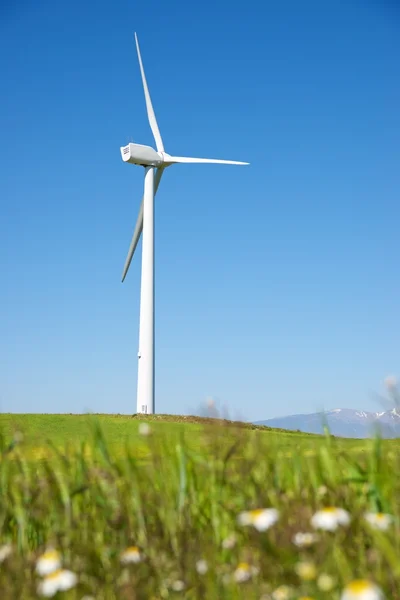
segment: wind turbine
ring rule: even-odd
[[[143,233],[140,308],[137,398],[137,413],[153,414],[155,409],[154,365],[155,359],[154,324],[154,198],[159,186],[164,170],[173,164],[186,163],[210,163],[244,165],[248,163],[226,160],[172,156],[165,152],[163,143],[157,123],[149,92],[142,61],[137,35],[135,34],[135,39],[149,122],[155,140],[157,151],[149,146],[132,143],[120,148],[123,161],[132,164],[144,167],[144,194],[142,199],[136,224],[122,274],[122,283],[125,278],[140,237]]]

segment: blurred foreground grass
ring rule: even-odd
[[[51,546],[61,554],[63,567],[77,576],[70,590],[57,592],[63,598],[130,599],[180,598],[281,600],[305,597],[326,600],[340,600],[343,588],[354,579],[366,578],[380,586],[388,599],[400,599],[399,481],[397,477],[400,449],[397,440],[345,440],[241,426],[229,422],[154,416],[145,420],[121,416],[27,415],[1,415],[0,464],[0,599],[22,599],[54,591],[65,574],[57,572],[46,579],[34,569],[41,554]],[[339,524],[335,531],[317,531],[310,521],[317,510],[332,506],[346,510],[351,522]],[[350,598],[380,598],[361,583]],[[303,537],[296,534],[313,532],[319,537]],[[332,510],[323,517],[327,523],[335,514]],[[278,511],[243,513],[264,508]],[[377,512],[387,514],[388,518],[376,517]]]

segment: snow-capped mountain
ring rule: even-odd
[[[364,438],[372,436],[378,430],[383,438],[395,438],[400,437],[400,409],[395,408],[389,411],[377,412],[370,412],[351,409],[337,408],[320,413],[290,415],[285,417],[275,418],[256,422],[256,424],[282,428],[290,430],[297,430],[310,433],[323,433],[325,423],[329,427],[331,434],[341,437]]]

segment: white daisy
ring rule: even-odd
[[[273,508],[268,508],[266,509],[257,509],[249,511],[244,511],[239,514],[237,519],[239,524],[243,526],[253,525],[258,531],[265,531],[277,522],[279,518],[279,513],[277,509]]]
[[[141,562],[142,558],[141,554],[138,547],[136,546],[132,546],[127,548],[120,554],[120,562],[123,564],[137,563]]]
[[[306,581],[310,581],[315,579],[317,575],[317,571],[316,567],[314,563],[309,561],[303,561],[295,564],[295,570],[297,574],[302,580]]]
[[[237,539],[235,534],[232,534],[230,535],[222,541],[222,547],[225,549],[231,549],[236,545]]]
[[[149,424],[145,422],[141,422],[139,425],[138,430],[139,434],[143,436],[147,436],[150,435],[151,431],[150,425]]]
[[[384,380],[384,384],[386,388],[390,391],[394,390],[397,387],[398,383],[397,377],[393,375],[388,375]]]
[[[258,569],[256,567],[252,566],[245,562],[241,562],[237,567],[233,574],[233,577],[236,582],[240,583],[248,581],[252,577],[258,573]]]
[[[333,577],[328,574],[324,573],[321,573],[318,578],[317,581],[317,585],[320,590],[325,592],[330,591],[335,587],[335,581]]]
[[[2,563],[9,557],[12,552],[12,548],[11,544],[5,544],[1,546],[0,547],[0,563]]]
[[[318,541],[318,535],[317,535],[313,533],[308,533],[298,532],[293,536],[292,540],[294,544],[298,547],[302,548],[303,547],[308,547]]]
[[[341,595],[340,600],[384,600],[384,596],[380,588],[373,583],[367,580],[355,580],[346,586]]]
[[[196,570],[198,574],[202,575],[208,572],[208,565],[206,560],[202,559],[201,559],[196,562]]]
[[[58,569],[45,577],[38,585],[38,594],[47,597],[52,597],[59,591],[66,591],[72,588],[77,584],[78,578],[74,573],[68,570]]]
[[[215,400],[211,397],[210,397],[206,399],[206,403],[208,408],[211,409],[215,408]]]
[[[349,513],[345,510],[341,508],[332,507],[328,507],[318,511],[312,516],[311,521],[311,525],[316,529],[320,529],[328,531],[334,531],[340,526],[348,526],[350,522],[350,517]]]
[[[181,580],[175,580],[171,585],[171,589],[176,592],[179,592],[184,590],[185,588],[185,583]]]
[[[382,531],[386,531],[389,528],[393,521],[393,516],[388,514],[382,513],[377,513],[369,512],[364,515],[365,520],[369,523],[369,525],[375,529],[378,529]]]
[[[36,571],[39,575],[44,576],[48,575],[61,568],[61,555],[57,550],[53,549],[48,549],[39,557],[36,563]]]
[[[293,597],[293,592],[292,588],[286,585],[282,585],[273,591],[271,596],[273,600],[288,600]]]

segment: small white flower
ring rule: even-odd
[[[390,391],[394,390],[397,387],[398,383],[396,376],[392,375],[388,375],[384,380],[384,384],[386,388]]]
[[[11,544],[5,544],[1,546],[0,547],[0,564],[4,562],[11,554],[12,552],[12,548]]]
[[[234,534],[232,534],[230,535],[222,541],[222,547],[225,549],[232,549],[236,545],[237,539],[236,535]]]
[[[38,594],[47,597],[52,597],[59,591],[66,591],[72,588],[77,584],[78,578],[74,573],[68,570],[58,569],[45,577],[38,585]]]
[[[210,397],[206,399],[206,403],[208,408],[211,409],[215,408],[215,400],[211,397]]]
[[[36,572],[41,576],[45,576],[50,574],[60,569],[61,567],[61,558],[60,554],[57,550],[53,549],[48,549],[39,557],[36,563]]]
[[[326,486],[325,485],[321,485],[317,490],[317,495],[321,497],[327,494],[328,490]]]
[[[236,582],[240,583],[248,581],[252,577],[258,573],[258,569],[256,567],[252,566],[245,562],[241,562],[237,567],[233,574],[233,577]]]
[[[273,600],[288,600],[293,597],[293,589],[286,585],[282,585],[273,591],[271,596]]]
[[[196,562],[196,570],[198,574],[203,575],[208,572],[208,565],[206,560],[202,559],[201,559]]]
[[[295,545],[300,548],[312,546],[311,545],[318,541],[318,535],[317,535],[313,533],[308,533],[298,532],[293,536],[292,540]]]
[[[277,509],[273,508],[269,508],[265,509],[257,509],[249,511],[244,511],[239,514],[237,519],[239,524],[243,526],[251,525],[259,531],[265,531],[277,522],[279,518],[279,513]]]
[[[138,430],[139,434],[143,436],[147,436],[150,435],[151,431],[150,425],[149,424],[145,422],[141,422],[139,425]]]
[[[137,563],[141,562],[142,558],[141,554],[138,547],[136,546],[132,546],[127,548],[120,554],[120,561],[122,564]]]
[[[179,592],[184,590],[185,588],[185,583],[181,580],[175,580],[171,585],[171,589],[176,592]]]
[[[375,513],[369,512],[364,515],[365,520],[369,523],[369,525],[375,529],[378,529],[382,531],[386,531],[389,528],[393,521],[393,516],[388,514],[382,513]]]
[[[309,561],[303,561],[295,564],[295,570],[297,574],[302,580],[306,581],[310,581],[315,579],[317,575],[317,571],[316,567],[314,563]]]
[[[347,585],[343,591],[340,600],[384,600],[384,596],[380,588],[373,583],[367,580],[356,580]]]
[[[349,513],[345,510],[341,508],[332,507],[328,507],[318,511],[312,516],[311,521],[311,525],[316,529],[320,529],[328,531],[334,531],[340,526],[348,526],[350,522],[350,517]]]
[[[334,578],[330,576],[331,575],[325,573],[321,573],[317,580],[317,584],[318,588],[322,591],[331,591],[335,586],[335,582]]]

